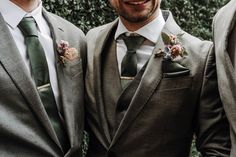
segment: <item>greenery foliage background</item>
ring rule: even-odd
[[[203,39],[211,40],[211,28],[212,20],[215,14],[219,8],[226,4],[230,0],[162,0],[161,8],[170,10],[173,14],[177,22],[181,27],[183,29],[191,34]],[[43,4],[46,9],[52,12],[65,18],[73,23],[82,29],[86,33],[90,29],[97,26],[113,21],[117,16],[113,10],[109,6],[108,0],[43,0]],[[198,157],[200,156],[195,147],[195,142],[193,142],[193,146],[191,150],[192,157]],[[84,150],[88,149],[85,141],[84,147],[85,146]],[[89,137],[85,134],[85,140]],[[83,154],[87,154],[84,151]]]
[[[176,20],[181,27],[186,31],[194,35],[203,39],[211,40],[211,27],[212,19],[218,9],[228,2],[230,0],[162,0],[161,8],[171,10]],[[82,29],[86,33],[90,29],[97,26],[110,22],[116,18],[117,16],[111,8],[110,8],[108,0],[43,0],[43,3],[46,9],[63,17],[70,21]]]

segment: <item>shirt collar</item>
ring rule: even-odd
[[[165,24],[165,20],[164,19],[161,11],[160,11],[158,16],[152,21],[146,25],[142,27],[136,31],[132,32],[128,31],[126,27],[124,25],[120,19],[119,20],[117,29],[115,35],[115,40],[122,34],[127,32],[132,33],[136,33],[144,37],[154,43],[158,40],[158,36],[159,37],[162,30]]]
[[[40,3],[38,7],[31,12],[29,12],[29,13],[25,11],[15,4],[8,0],[0,0],[0,11],[5,21],[9,26],[13,28],[13,29],[17,27],[17,26],[24,17],[27,17],[32,16],[35,20],[38,26],[41,24],[40,20],[42,17],[42,4],[41,0]]]

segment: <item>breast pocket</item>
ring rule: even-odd
[[[169,78],[163,78],[160,83],[157,89],[159,93],[160,92],[165,92],[173,90],[178,90],[190,88],[192,85],[192,83],[193,77],[187,76],[183,76],[185,77]]]
[[[180,110],[178,109],[187,107],[185,105],[189,104],[190,103],[193,91],[192,90],[192,86],[193,78],[188,76],[183,76],[185,77],[171,78],[163,78],[160,83],[156,90],[153,98],[152,99],[152,103],[157,104],[159,104],[157,106],[168,112],[172,111],[175,112],[179,112],[174,109]]]
[[[65,65],[65,70],[67,74],[71,76],[72,79],[75,78],[82,76],[81,77],[83,76],[82,59],[81,58],[79,59],[77,59],[73,61],[67,62]]]

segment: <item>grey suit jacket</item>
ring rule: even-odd
[[[3,157],[60,157],[64,156],[61,149],[59,142],[54,131],[41,101],[29,72],[28,72],[6,24],[0,13],[0,156]],[[68,157],[76,156],[78,157],[80,153],[82,137],[84,121],[84,94],[83,73],[82,62],[84,62],[86,55],[86,48],[85,37],[82,31],[70,23],[55,15],[43,10],[43,13],[50,27],[54,44],[54,48],[57,61],[55,64],[58,77],[60,97],[60,109],[59,109],[64,117],[65,128],[69,139],[71,148],[70,149],[65,156]],[[63,65],[59,62],[59,58],[57,54],[57,44],[62,40],[68,41],[71,47],[75,47],[79,52],[82,57],[77,62],[70,65]]]
[[[236,24],[236,0],[232,0],[226,5],[220,9],[214,18],[213,24],[214,38],[213,37],[215,47],[214,49],[216,57],[216,63],[218,79],[219,89],[220,94],[231,128],[231,133],[232,147],[231,156],[236,157],[236,100],[236,75],[235,66],[236,40],[235,34]]]
[[[133,96],[126,113],[112,139],[109,133],[109,127],[107,123],[106,110],[104,107],[104,95],[102,91],[103,85],[107,82],[101,82],[103,56],[108,38],[112,31],[117,25],[117,21],[90,30],[87,35],[88,61],[86,77],[86,89],[87,93],[86,118],[90,135],[90,143],[88,155],[90,157],[155,157],[188,157],[189,155],[192,138],[194,133],[196,134],[198,150],[202,152],[203,156],[229,156],[230,145],[228,124],[220,101],[217,88],[216,75],[213,62],[214,57],[210,54],[212,46],[212,42],[202,41],[181,30],[174,20],[170,12],[163,10],[163,14],[166,21],[163,31],[169,34],[180,35],[180,40],[188,53],[188,55],[176,61],[190,70],[190,74],[174,77],[166,77],[165,73],[162,69],[163,61],[163,57],[155,57],[155,52],[164,47],[161,37],[158,41],[154,50],[153,54],[149,60],[139,85]],[[129,88],[126,88],[123,94],[129,93]]]

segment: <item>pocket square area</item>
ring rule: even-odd
[[[190,74],[190,70],[187,68],[176,62],[168,61],[163,61],[162,65],[163,77],[168,78],[176,77],[185,76]]]

